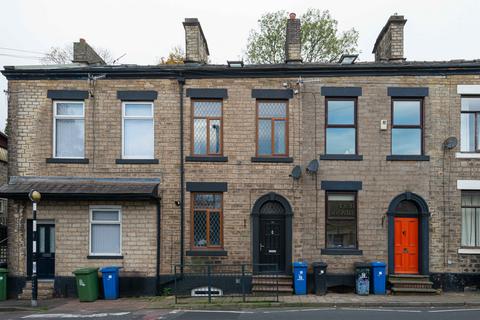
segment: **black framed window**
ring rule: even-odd
[[[192,193],[192,205],[191,228],[191,240],[192,248],[197,249],[220,249],[223,245],[223,193]]]
[[[356,127],[357,119],[356,113],[357,103],[357,98],[326,98],[326,109],[325,148],[325,154],[332,154],[342,155],[349,154],[357,154],[357,131]]]
[[[391,155],[423,155],[423,99],[392,99],[392,122],[391,145]]]
[[[461,131],[460,148],[461,152],[480,152],[480,133],[479,129],[480,119],[480,97],[461,97]]]
[[[476,191],[462,191],[461,196],[462,224],[461,243],[462,247],[480,247],[480,192]]]
[[[326,194],[326,249],[357,249],[357,192],[338,192],[328,191]]]

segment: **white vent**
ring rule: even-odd
[[[196,288],[191,290],[191,296],[194,297],[204,297],[209,295],[209,292],[208,287],[199,287],[201,288]],[[223,291],[220,289],[212,287],[210,287],[210,292],[211,296],[223,296]]]

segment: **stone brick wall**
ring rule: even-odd
[[[460,97],[456,92],[456,84],[479,84],[479,75],[456,76],[336,77],[310,79],[289,102],[289,155],[295,159],[292,164],[252,163],[250,158],[255,155],[255,99],[251,98],[251,90],[255,88],[281,89],[284,82],[295,83],[297,79],[273,78],[219,79],[187,79],[185,88],[228,88],[228,99],[224,99],[223,130],[224,153],[229,162],[219,163],[186,162],[186,182],[228,182],[228,191],[224,195],[224,248],[229,255],[219,258],[186,258],[186,263],[210,260],[231,263],[251,262],[251,211],[256,199],[269,192],[277,192],[288,199],[293,209],[293,260],[328,261],[330,272],[353,272],[353,261],[387,260],[387,223],[385,213],[390,202],[395,196],[406,191],[414,192],[426,199],[430,208],[430,270],[436,272],[472,272],[477,269],[474,255],[459,255],[461,224],[460,191],[456,189],[456,179],[480,179],[478,160],[456,159],[453,151],[443,151],[442,142],[449,136],[460,137]],[[47,90],[62,89],[90,90],[87,81],[15,80],[9,81],[9,91],[13,92],[9,109],[12,133],[9,140],[10,171],[12,175],[33,176],[161,177],[162,205],[161,246],[161,274],[171,273],[172,265],[180,262],[180,209],[174,202],[179,200],[179,90],[176,80],[145,79],[133,80],[97,80],[93,99],[86,99],[85,134],[87,164],[47,164],[45,159],[52,156],[52,101],[47,98]],[[358,99],[358,149],[364,161],[321,161],[318,177],[304,174],[297,182],[288,177],[294,165],[304,166],[324,152],[324,97],[320,96],[321,86],[361,86],[364,94]],[[421,86],[430,88],[430,94],[425,99],[425,153],[431,157],[427,162],[385,161],[390,152],[391,99],[387,94],[388,86]],[[358,240],[363,256],[329,256],[319,254],[325,243],[325,192],[319,188],[321,180],[358,180],[363,182],[363,188],[358,195]],[[155,133],[155,157],[160,160],[158,165],[118,165],[114,160],[121,157],[121,101],[116,98],[116,90],[157,90],[160,96],[154,103]],[[124,239],[130,245],[125,248],[124,269],[151,275],[155,268],[155,208],[144,203],[127,202],[125,218],[132,217],[132,225]],[[62,229],[68,230],[68,238],[74,238],[79,249],[69,252],[71,242],[57,252],[58,273],[66,275],[75,264],[94,265],[85,258],[87,228],[81,231],[88,213],[88,203],[55,203],[42,202],[38,210],[59,221],[57,245],[61,246]],[[25,218],[30,209],[22,202],[10,206],[10,229],[18,235],[10,249],[12,267],[19,274],[24,272],[23,263]],[[191,140],[191,100],[185,96],[185,141],[184,154],[190,156]],[[185,249],[190,250],[190,193],[186,192],[185,204]],[[389,120],[389,131],[380,131],[381,119]]]
[[[393,62],[397,61],[400,62],[404,60],[404,26],[406,22],[403,16],[397,16],[395,15],[390,17],[385,26],[382,30],[378,37],[376,45],[374,49],[375,61],[388,61]]]
[[[208,63],[208,46],[199,21],[195,18],[186,18],[184,23],[183,23],[185,31],[185,39],[186,43],[185,50],[186,55],[185,62],[202,63]]]

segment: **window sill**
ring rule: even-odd
[[[105,255],[89,255],[88,254],[87,259],[107,259],[114,260],[112,259],[118,260],[123,259],[123,255],[117,255],[113,256]]]
[[[250,162],[265,163],[293,163],[293,158],[291,157],[252,157]]]
[[[430,159],[430,157],[426,155],[390,155],[386,157],[387,162],[388,161],[429,161]]]
[[[184,158],[186,162],[228,162],[228,157],[222,156],[188,156]]]
[[[321,254],[324,255],[363,255],[363,251],[358,249],[340,249],[328,248],[324,248],[326,249],[321,249]]]
[[[480,153],[467,153],[457,152],[455,155],[456,158],[463,159],[480,159]]]
[[[47,158],[46,161],[46,163],[68,164],[87,164],[89,163],[89,159],[85,158]]]
[[[480,248],[459,248],[458,251],[459,254],[475,254],[480,255]]]
[[[117,164],[158,164],[160,160],[156,159],[116,159],[115,162]]]
[[[228,254],[228,252],[224,250],[190,250],[186,252],[186,256],[227,256]]]
[[[322,154],[324,155],[320,155],[320,160],[336,160],[355,161],[362,161],[363,159],[363,155],[345,154]]]

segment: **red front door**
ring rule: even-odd
[[[395,233],[394,244],[394,251],[395,255],[394,260],[394,273],[413,274],[418,274],[418,218],[400,218],[396,217],[394,220],[394,229]]]

